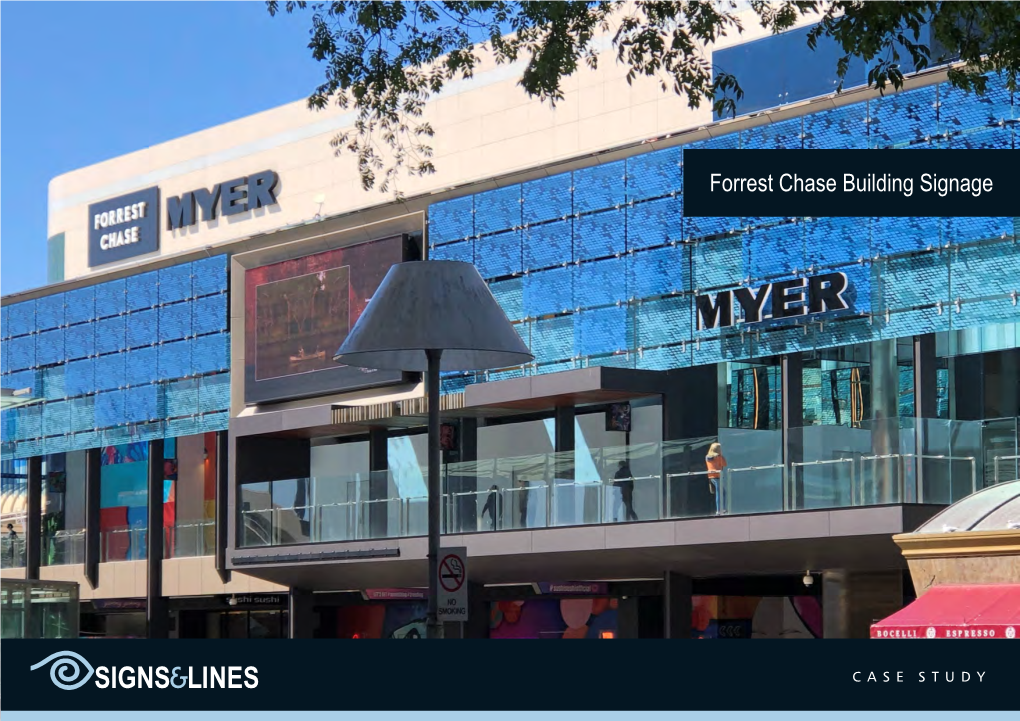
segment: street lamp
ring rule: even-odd
[[[438,616],[438,573],[440,534],[440,372],[476,370],[516,366],[531,361],[534,357],[520,338],[474,266],[463,261],[413,261],[393,265],[357,322],[334,356],[334,361],[353,366],[366,368],[425,372],[428,404],[428,540],[429,586],[427,638],[442,637]]]

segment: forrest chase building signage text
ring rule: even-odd
[[[158,251],[161,226],[170,231],[187,229],[199,223],[212,221],[221,216],[232,216],[278,204],[276,195],[279,178],[276,172],[268,170],[219,183],[210,189],[202,188],[166,198],[165,208],[161,208],[159,187],[152,187],[89,205],[89,266],[94,267]]]
[[[92,267],[159,250],[159,187],[152,187],[89,205],[89,266]]]
[[[776,320],[844,310],[849,307],[843,296],[849,285],[846,274],[839,272],[766,284],[757,288],[740,288],[720,292],[713,295],[698,295],[696,299],[698,330],[707,330],[733,326],[736,321],[735,306],[741,307],[744,324],[758,323],[768,319]],[[765,309],[771,298],[771,314],[766,316]]]

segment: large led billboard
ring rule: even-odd
[[[245,273],[245,403],[254,403],[283,400],[402,382],[410,379],[401,372],[355,368],[334,363],[333,356],[356,322],[392,264],[408,259],[409,241],[403,236],[395,236],[250,269]]]

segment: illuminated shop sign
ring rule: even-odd
[[[216,184],[210,189],[202,188],[167,198],[165,208],[161,213],[159,187],[152,187],[89,205],[89,266],[93,267],[159,251],[160,227],[164,222],[167,230],[189,229],[200,221],[206,222],[276,205],[279,176],[273,170],[267,170]]]
[[[742,309],[744,324],[758,323],[770,319],[776,320],[844,310],[849,307],[843,295],[849,288],[847,276],[842,272],[833,273],[766,284],[757,288],[744,288],[722,291],[713,295],[701,295],[696,298],[699,331],[733,326],[736,322],[735,311],[737,304]],[[771,297],[771,315],[765,315],[765,306]]]

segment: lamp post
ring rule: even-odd
[[[427,638],[442,638],[442,629],[438,619],[438,571],[441,522],[440,445],[440,371],[464,371],[515,366],[532,360],[533,356],[520,338],[474,266],[462,261],[412,261],[393,265],[357,322],[334,356],[334,361],[363,368],[425,372],[428,407],[428,543],[429,585]]]

